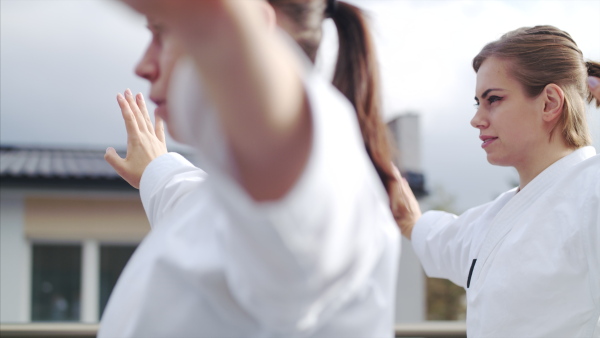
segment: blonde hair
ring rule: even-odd
[[[600,102],[591,95],[586,83],[587,75],[600,76],[600,63],[591,61],[584,62],[582,53],[575,42],[569,34],[555,27],[546,25],[545,26],[525,27],[506,33],[498,40],[487,44],[473,60],[473,67],[476,73],[484,61],[490,57],[496,57],[510,61],[509,74],[520,82],[529,97],[537,97],[547,85],[552,83],[558,85],[563,91],[565,96],[562,114],[551,135],[558,130],[569,147],[578,148],[591,144],[591,138],[586,119],[585,104],[586,98],[588,102],[595,101],[596,106],[600,106]]]

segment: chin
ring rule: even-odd
[[[160,104],[160,105],[156,107],[155,112],[154,110],[155,115],[161,118],[165,124],[168,124],[169,122],[169,113],[165,105],[164,104]]]
[[[177,142],[182,143],[182,142],[179,136],[172,126],[172,124],[166,124],[166,128],[169,134],[173,140]]]
[[[499,158],[499,157],[488,154],[487,156],[487,160],[491,165],[500,166],[511,166],[513,165],[506,160],[507,159]]]

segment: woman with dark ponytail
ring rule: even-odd
[[[477,75],[475,98],[477,111],[470,124],[480,131],[480,139],[490,164],[515,167],[519,175],[520,184],[491,202],[467,211],[459,217],[440,211],[406,213],[399,221],[403,235],[410,239],[427,275],[451,280],[467,290],[467,335],[475,337],[600,337],[600,157],[591,145],[591,138],[586,120],[586,101],[600,107],[600,63],[586,60],[570,34],[551,26],[537,26],[517,29],[486,45],[473,60],[473,67]]]
[[[324,19],[331,18],[337,28],[339,48],[332,84],[345,95],[355,108],[366,149],[388,194],[393,194],[392,184],[396,181],[392,159],[392,147],[390,143],[387,127],[382,118],[380,85],[378,60],[369,27],[368,23],[361,9],[355,6],[342,1],[328,0],[269,0],[277,12],[283,13],[278,18],[282,18],[280,24],[294,39],[314,64],[322,35],[322,23]]]
[[[151,97],[157,104],[157,127],[152,126],[142,96],[134,97],[129,90],[118,98],[129,136],[127,159],[122,159],[110,148],[105,157],[123,178],[139,189],[152,229],[127,265],[112,294],[103,317],[99,337],[193,336],[212,337],[393,337],[396,278],[400,242],[388,195],[397,192],[386,127],[381,118],[377,62],[367,24],[358,8],[343,2],[322,0],[280,0],[258,1],[220,0],[126,0],[129,5],[147,16],[153,39],[135,72],[151,82]],[[312,69],[322,37],[321,24],[327,18],[332,18],[338,28],[340,50],[333,85]],[[174,139],[194,147],[205,173],[177,154],[167,153],[160,119],[165,120]],[[275,23],[298,44],[292,46],[274,27]]]

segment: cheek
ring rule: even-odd
[[[177,142],[182,143],[182,141],[177,132],[176,128],[173,127],[173,123],[169,123],[166,125],[167,129],[167,130],[172,139],[176,141]]]
[[[172,43],[167,43],[164,48],[162,56],[160,60],[161,74],[160,74],[163,82],[165,85],[165,92],[169,90],[171,80],[173,71],[178,60],[181,58],[182,54],[181,50],[175,45]]]
[[[164,89],[165,93],[168,92],[170,86],[169,85],[171,81],[173,69],[176,62],[176,59],[169,58],[165,58],[161,64],[161,80],[163,84],[164,82]]]

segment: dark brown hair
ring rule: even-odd
[[[389,195],[392,191],[392,184],[395,180],[392,164],[392,148],[387,127],[382,118],[378,62],[368,24],[362,11],[357,7],[340,1],[314,0],[268,0],[275,9],[283,13],[294,22],[294,27],[286,30],[314,63],[322,35],[322,22],[327,17],[331,17],[337,28],[339,45],[338,56],[333,81],[333,85],[341,91],[353,105],[357,114],[364,143],[368,154],[376,169],[379,176]]]
[[[586,76],[600,76],[600,63],[591,61],[584,62],[582,53],[575,42],[569,34],[555,27],[546,25],[546,26],[525,27],[506,33],[498,40],[487,44],[473,60],[473,67],[476,73],[485,60],[492,56],[510,61],[509,74],[521,84],[529,97],[535,97],[541,93],[547,85],[553,83],[559,86],[564,91],[565,99],[562,114],[554,130],[559,131],[568,146],[574,148],[578,148],[591,144],[591,138],[586,120],[585,105],[586,98],[589,103],[595,100],[596,106],[600,106],[600,102],[594,99],[586,84]]]

